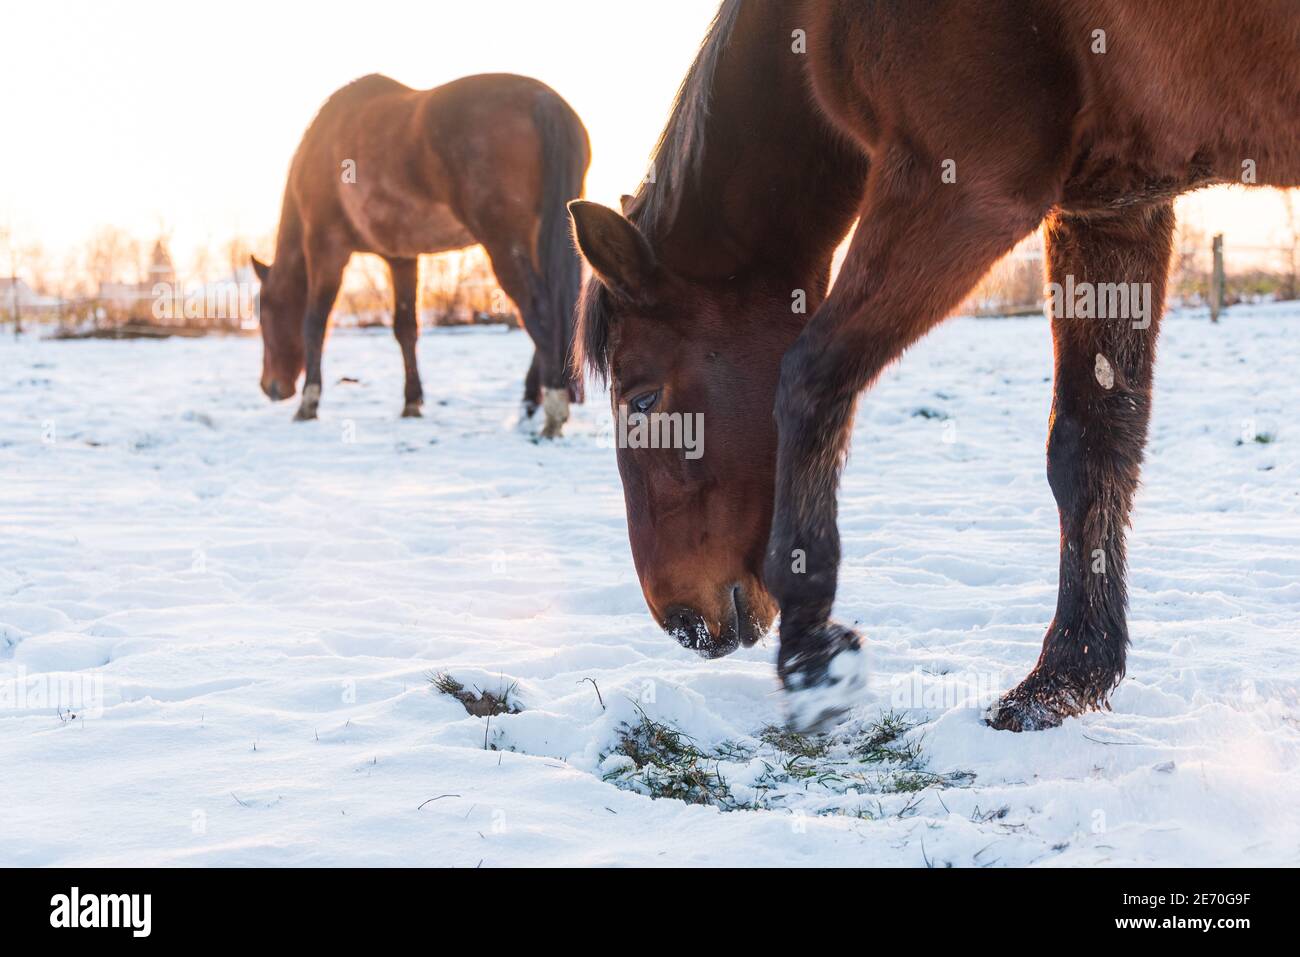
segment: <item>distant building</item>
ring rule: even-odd
[[[145,319],[151,315],[155,292],[159,284],[166,284],[169,288],[175,286],[176,278],[173,263],[163,242],[160,238],[155,244],[144,281],[135,283],[103,282],[99,284],[97,298],[109,317],[120,318]]]
[[[175,284],[176,278],[174,267],[169,253],[160,238],[155,244],[152,254],[147,278],[147,282],[150,287],[157,283]]]
[[[65,305],[65,301],[58,297],[43,295],[36,292],[22,279],[14,277],[0,278],[0,311],[9,318],[15,315],[45,315],[57,313]]]

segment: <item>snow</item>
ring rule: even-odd
[[[1037,734],[996,733],[982,724],[979,709],[1031,668],[1055,603],[1057,528],[1042,458],[1052,370],[1044,320],[950,321],[904,358],[862,404],[841,504],[845,559],[836,614],[867,633],[871,687],[852,720],[815,757],[796,760],[767,727],[780,721],[772,639],[716,662],[695,658],[649,621],[632,568],[604,397],[594,394],[556,444],[535,442],[516,405],[531,346],[522,334],[489,329],[427,332],[421,346],[427,417],[401,420],[401,356],[390,335],[339,333],[329,346],[320,422],[291,423],[292,405],[269,405],[257,389],[261,344],[255,339],[0,342],[0,865],[743,865],[1300,864],[1300,438],[1295,431],[1300,312],[1294,305],[1234,308],[1216,328],[1200,312],[1172,316],[1163,335],[1152,438],[1131,540],[1132,657],[1112,708]],[[728,785],[735,810],[649,797],[629,758],[610,752],[638,713],[686,733]],[[921,748],[919,791],[903,787],[893,764],[859,762],[852,751],[888,711],[916,726],[894,744]],[[433,671],[495,693],[510,687],[521,713],[479,719],[428,684]],[[84,693],[75,718],[64,709],[71,689]]]

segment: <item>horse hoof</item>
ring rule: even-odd
[[[404,408],[402,415],[403,418],[418,418],[422,417],[422,408],[420,403],[408,403]]]
[[[813,733],[827,730],[842,720],[863,697],[867,686],[867,664],[860,637],[854,631],[831,622],[801,640],[799,649],[787,656],[781,654],[777,672],[784,688],[788,726],[799,733]]]
[[[321,394],[321,388],[319,384],[309,384],[304,387],[301,404],[295,416],[295,421],[305,421],[317,419],[317,409]]]
[[[1077,696],[1071,692],[1053,689],[1031,675],[1016,688],[1006,693],[984,713],[985,722],[993,729],[1015,732],[1038,731],[1060,726],[1065,718],[1077,715],[1088,708],[1080,706]]]

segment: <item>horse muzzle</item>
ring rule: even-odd
[[[751,647],[767,632],[767,626],[753,615],[748,597],[742,585],[733,585],[729,591],[729,612],[720,623],[718,635],[713,633],[702,614],[684,605],[672,606],[664,617],[662,627],[684,647],[707,659],[724,657],[741,647]]]
[[[280,401],[290,398],[294,395],[295,389],[293,386],[284,387],[278,380],[272,379],[263,379],[261,382],[261,388],[265,395],[272,401]]]

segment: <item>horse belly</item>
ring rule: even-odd
[[[406,195],[389,194],[382,189],[357,190],[351,195],[344,189],[343,206],[354,228],[370,251],[386,256],[405,258],[463,248],[474,244],[476,240],[447,204],[441,202],[415,203]]]

